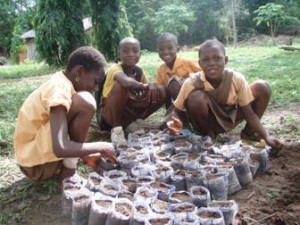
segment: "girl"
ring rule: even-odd
[[[90,158],[98,159],[102,156],[116,163],[114,152],[113,144],[103,142],[85,143],[86,136],[91,120],[96,109],[96,102],[91,94],[103,79],[104,73],[105,59],[101,53],[92,47],[82,47],[75,50],[70,56],[68,61],[66,70],[55,73],[49,80],[29,95],[20,109],[17,122],[14,138],[14,148],[16,160],[22,172],[30,179],[34,181],[40,181],[45,180],[51,177],[55,174],[59,174],[59,181],[74,174],[78,157],[84,157],[88,162]]]

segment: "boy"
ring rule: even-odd
[[[42,181],[52,177],[53,175],[58,174],[58,181],[62,181],[65,178],[74,174],[78,157],[83,157],[88,161],[93,163],[102,156],[116,163],[113,144],[104,142],[84,143],[91,120],[96,109],[96,103],[91,93],[96,89],[104,77],[104,72],[105,60],[102,54],[92,47],[82,47],[75,50],[69,57],[66,70],[55,73],[51,78],[28,96],[20,109],[14,136],[14,148],[16,160],[22,172],[30,179],[34,181]]]
[[[228,58],[225,53],[225,49],[221,42],[214,40],[207,40],[200,46],[199,53],[199,64],[203,71],[195,74],[185,81],[175,102],[174,117],[167,123],[172,134],[178,134],[182,126],[180,119],[180,115],[185,111],[188,113],[192,127],[202,135],[207,135],[213,138],[220,133],[226,132],[235,127],[241,120],[245,119],[247,123],[241,133],[241,137],[258,141],[262,138],[269,146],[279,148],[281,144],[278,140],[270,136],[260,123],[260,119],[267,107],[271,94],[271,90],[268,84],[263,81],[257,81],[249,86],[246,81],[243,75],[234,71],[225,68]]]
[[[121,64],[116,64],[109,68],[103,89],[102,96],[103,111],[102,115],[101,128],[107,126],[112,128],[111,133],[111,141],[117,144],[126,142],[123,129],[127,127],[129,124],[137,119],[144,119],[146,118],[158,109],[164,104],[167,97],[165,87],[150,83],[143,70],[136,65],[139,61],[141,55],[140,48],[140,44],[137,39],[129,37],[122,40],[119,45],[119,56],[121,60]]]
[[[159,85],[162,85],[168,88],[172,100],[175,100],[179,92],[184,80],[188,77],[190,73],[194,73],[200,71],[201,69],[199,65],[196,60],[192,60],[183,58],[176,56],[179,49],[177,37],[173,34],[169,33],[162,33],[157,40],[157,49],[159,56],[164,62],[164,63],[160,65],[157,71],[156,83]]]

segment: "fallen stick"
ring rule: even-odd
[[[258,222],[258,221],[249,217],[243,217],[243,219],[249,220],[253,222],[254,223],[252,223],[249,225],[253,224],[257,224]]]
[[[285,50],[290,51],[300,50],[300,48],[289,46],[282,46],[278,48]]]
[[[276,212],[272,214],[261,218],[257,220],[252,223],[251,223],[248,225],[260,224],[260,222],[264,222],[263,221],[272,217],[276,215],[278,213]],[[249,217],[248,219],[250,219]]]
[[[272,217],[276,215],[278,213],[276,212],[272,214],[264,217],[258,220],[258,222],[263,222],[263,221]]]
[[[254,191],[250,193],[246,199],[247,201],[254,196],[255,192]]]

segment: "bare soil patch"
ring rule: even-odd
[[[278,157],[271,159],[271,169],[268,170],[266,174],[262,174],[255,177],[254,182],[245,187],[241,191],[230,197],[231,199],[235,199],[239,205],[239,217],[244,224],[275,224],[279,225],[300,224],[300,170],[299,166],[300,158],[300,142],[291,144],[279,153]]]

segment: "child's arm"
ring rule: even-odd
[[[67,119],[67,113],[66,109],[62,106],[52,107],[50,113],[50,121],[52,140],[53,149],[56,156],[61,158],[74,157],[81,157],[96,153],[101,153],[102,156],[110,160],[115,163],[116,161],[113,144],[106,142],[80,143],[73,141],[69,139],[69,135]]]
[[[114,78],[117,82],[119,82],[121,86],[127,89],[137,89],[144,90],[148,88],[148,85],[143,83],[139,82],[123,73],[117,73]]]
[[[276,148],[280,148],[282,144],[281,145],[280,141],[270,136],[262,125],[259,118],[257,116],[253,111],[250,105],[250,104],[247,105],[241,108],[241,110],[245,119],[252,129],[261,137],[266,141],[266,143],[272,147]]]

